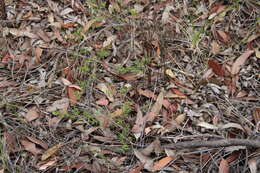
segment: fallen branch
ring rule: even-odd
[[[208,141],[198,140],[186,142],[180,142],[171,144],[163,145],[164,148],[184,149],[185,148],[196,148],[205,147],[214,148],[221,147],[238,146],[244,146],[256,148],[260,148],[260,140],[239,139],[222,139],[224,140],[220,140]]]

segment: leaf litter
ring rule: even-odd
[[[161,2],[144,0],[140,1],[52,1],[2,1],[5,5],[0,7],[0,21],[0,125],[4,131],[0,136],[1,142],[1,171],[10,172],[17,170],[28,170],[32,172],[52,172],[56,170],[83,172],[188,172],[199,170],[203,172],[235,172],[240,169],[246,172],[260,172],[257,166],[259,142],[257,137],[259,130],[259,78],[260,74],[259,51],[259,5],[254,1],[239,3],[232,1],[215,2],[211,1],[167,1]]]

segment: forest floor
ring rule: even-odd
[[[102,173],[113,172],[142,173],[149,172],[171,172],[194,173],[201,172],[220,173],[259,172],[260,152],[260,126],[260,3],[256,0],[242,0],[222,1],[206,0],[202,1],[152,0],[90,0],[86,1],[74,0],[25,0],[17,1],[7,0],[5,4],[5,11],[1,5],[0,36],[0,173],[63,172],[73,173],[84,172]]]

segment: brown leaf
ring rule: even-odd
[[[146,114],[145,117],[147,121],[153,122],[153,120],[154,120],[156,116],[158,116],[163,104],[164,93],[162,90],[161,92],[157,98],[157,99],[153,106],[152,107],[151,111]]]
[[[257,158],[253,158],[248,161],[248,166],[250,170],[250,173],[257,173],[257,171],[258,163]]]
[[[144,164],[144,168],[150,170],[151,169],[153,164],[153,160],[150,158],[142,154],[143,153],[137,150],[134,150],[134,153],[136,157],[140,160],[140,162]]]
[[[219,173],[229,173],[229,164],[226,160],[222,158],[222,159],[219,166]]]
[[[174,159],[172,158],[174,157],[168,156],[164,158],[163,158],[156,163],[154,165],[152,169],[153,173],[155,171],[157,171],[163,168]]]
[[[241,68],[241,67],[246,61],[254,52],[254,50],[246,50],[241,56],[237,58],[235,62],[233,64],[231,70],[231,74],[234,75],[238,74]]]
[[[41,157],[42,162],[43,161],[46,160],[57,152],[57,151],[64,145],[60,143],[52,147],[45,151]]]
[[[256,107],[253,113],[253,117],[255,124],[256,126],[259,121],[260,123],[260,107]]]
[[[41,146],[42,148],[47,149],[48,148],[48,144],[43,141],[42,141],[31,136],[26,136],[26,138],[30,140],[32,142]]]
[[[141,171],[144,167],[144,164],[139,164],[138,166],[130,171],[128,172],[131,173],[141,173]]]
[[[143,117],[143,114],[139,106],[137,104],[136,107],[137,115],[136,119],[135,124],[132,129],[132,131],[134,134],[134,135],[136,138],[137,139],[140,137],[142,132],[143,132],[145,124],[145,121]]]
[[[218,54],[220,50],[220,47],[218,43],[214,40],[213,41],[211,44],[211,53],[214,55]]]
[[[68,94],[68,96],[70,100],[70,104],[72,104],[72,105],[77,103],[77,101],[79,98],[77,96],[77,92],[78,90],[73,87],[69,87],[67,88]]]
[[[10,134],[8,131],[5,131],[4,134],[4,139],[6,144],[7,152],[11,152],[11,153],[19,151],[18,145],[17,142],[15,135]]]
[[[229,34],[226,32],[219,30],[217,30],[217,32],[223,42],[227,44],[228,43],[229,43],[231,39],[230,38]]]
[[[34,155],[36,156],[37,155],[41,153],[42,152],[38,149],[37,149],[35,144],[26,140],[20,140],[21,144],[24,146],[25,150],[29,151],[30,152]]]
[[[65,167],[61,169],[64,171],[69,171],[69,170],[74,168],[78,169],[82,167],[87,163],[84,162],[77,162],[79,163],[75,163],[69,166],[65,166]]]
[[[225,73],[221,65],[220,65],[214,61],[213,60],[209,60],[208,63],[208,65],[211,69],[212,67],[213,72],[219,76],[223,77],[224,75],[225,77]]]
[[[154,94],[155,93],[147,89],[146,90],[138,89],[138,93],[141,95],[146,96],[144,97],[156,99],[158,97]]]
[[[29,122],[30,122],[36,119],[40,116],[38,112],[36,107],[31,107],[25,115],[25,119]]]
[[[63,112],[64,113],[66,113],[69,106],[69,99],[67,98],[63,98],[63,99],[55,101],[52,105],[47,107],[46,111],[49,112],[53,112],[59,110]]]
[[[56,164],[57,160],[52,160],[48,161],[47,163],[45,163],[39,167],[39,170],[44,170],[51,166],[54,166]]]
[[[104,97],[96,101],[96,104],[103,106],[107,106],[109,103],[109,101]]]

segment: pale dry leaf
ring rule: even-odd
[[[250,170],[251,173],[257,173],[257,162],[256,158],[253,158],[248,161],[248,166]]]
[[[211,44],[211,53],[214,55],[218,54],[220,51],[220,47],[218,43],[217,43],[214,39]]]
[[[145,121],[143,117],[143,114],[139,106],[137,104],[136,108],[137,110],[137,114],[135,123],[132,129],[132,133],[133,132],[136,139],[140,139],[139,138],[141,135],[144,129],[145,123]]]
[[[243,131],[244,129],[240,124],[234,123],[228,123],[226,124],[218,126],[222,129],[233,128],[239,129]]]
[[[140,160],[140,162],[144,164],[144,168],[148,170],[150,170],[152,168],[153,164],[153,160],[150,158],[142,154],[143,153],[137,150],[134,150],[134,153],[136,157]]]
[[[173,160],[174,159],[170,156],[169,156],[162,158],[162,159],[155,163],[152,169],[151,168],[152,172],[153,172],[157,171],[163,168]]]
[[[48,162],[44,164],[39,167],[39,170],[46,170],[48,167],[56,165],[57,160],[52,160],[48,161]]]
[[[64,78],[60,78],[61,82],[66,86],[72,85],[72,83],[68,80]]]
[[[25,150],[29,151],[30,152],[34,155],[36,156],[37,155],[41,153],[41,150],[37,149],[35,144],[26,140],[20,140],[21,144],[24,146]]]
[[[15,82],[11,82],[13,81],[9,82],[11,81],[0,81],[0,88],[7,87],[9,87],[17,85],[17,83]]]
[[[218,129],[218,127],[212,124],[210,124],[206,122],[200,122],[196,125],[207,129],[216,130]]]
[[[109,103],[109,101],[105,98],[104,97],[96,101],[96,104],[103,106],[107,106]]]
[[[241,67],[246,61],[254,52],[254,50],[246,50],[241,56],[236,59],[232,66],[231,70],[231,74],[234,75],[238,74],[241,68]]]
[[[46,160],[56,153],[57,151],[58,153],[58,150],[64,145],[60,143],[52,147],[45,151],[41,157],[42,162],[43,161]]]
[[[47,149],[48,148],[48,144],[43,141],[42,141],[31,136],[26,136],[26,138],[30,140],[32,142],[41,146],[42,148]]]
[[[106,40],[106,41],[103,42],[103,48],[105,48],[112,44],[116,39],[117,37],[114,35],[109,36]]]
[[[162,19],[161,20],[163,24],[164,24],[168,23],[171,18],[171,11],[174,9],[172,5],[168,4],[167,4],[162,14]]]
[[[38,118],[39,118],[40,114],[38,112],[36,107],[31,107],[25,115],[25,119],[29,122],[30,122]]]
[[[53,112],[59,110],[63,112],[64,113],[66,113],[69,106],[69,104],[70,100],[67,98],[63,98],[63,99],[55,101],[52,105],[47,107],[46,110],[48,112]]]
[[[88,33],[88,31],[91,27],[96,21],[96,19],[93,19],[88,22],[88,23],[84,25],[82,30],[81,33],[81,34],[85,34],[87,31]]]
[[[165,91],[161,91],[159,95],[158,96],[156,101],[152,107],[151,111],[146,114],[145,116],[147,121],[153,122],[153,120],[154,120],[156,116],[158,116],[163,104],[164,92]]]
[[[219,166],[219,173],[229,173],[229,163],[224,159],[222,159]]]
[[[106,95],[109,100],[109,101],[114,102],[114,99],[113,92],[109,86],[108,87],[106,83],[99,83],[96,87],[100,90]]]
[[[184,121],[186,118],[186,114],[182,114],[178,115],[175,119],[175,121],[179,126],[183,121],[184,123]]]
[[[167,69],[165,72],[166,74],[167,75],[172,78],[175,78],[175,76],[171,69]]]

